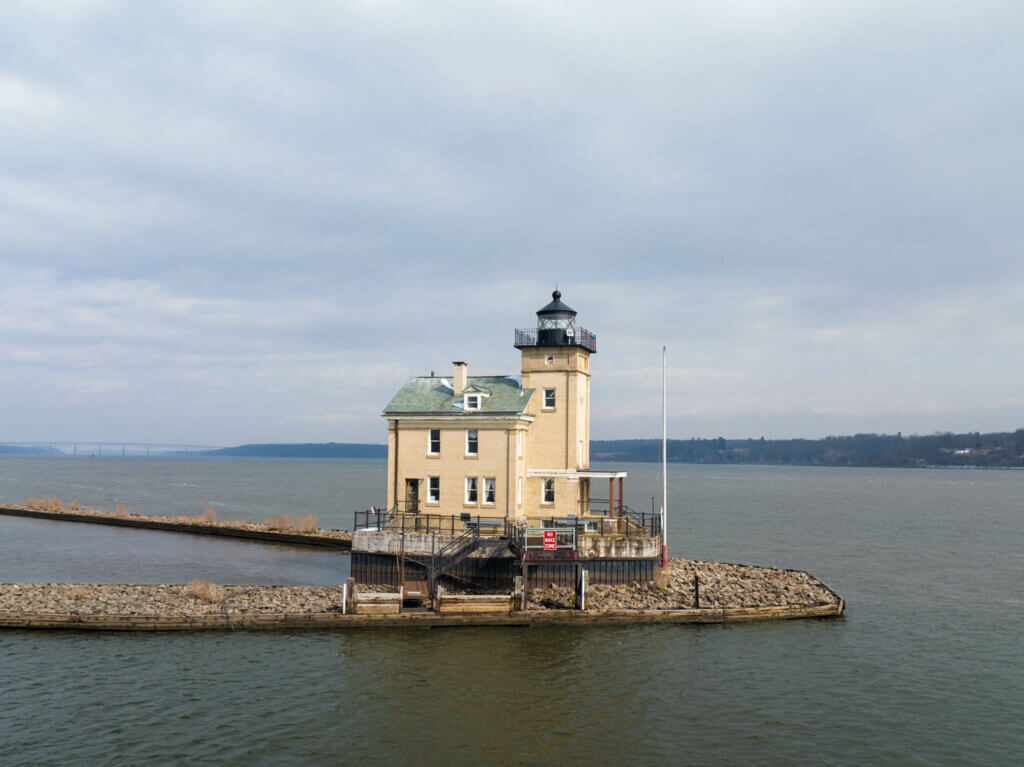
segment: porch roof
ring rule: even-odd
[[[618,479],[627,477],[627,472],[623,471],[605,471],[587,470],[557,469],[527,469],[527,477],[560,478],[567,478],[572,481],[583,479]]]

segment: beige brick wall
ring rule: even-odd
[[[393,419],[389,425],[388,507],[407,500],[407,479],[419,480],[420,513],[455,515],[466,513],[501,517],[516,516],[516,490],[518,479],[525,474],[525,438],[523,459],[518,457],[516,432],[525,429],[527,422],[521,419],[484,419],[473,417],[460,418],[456,417],[432,420]],[[465,500],[466,477],[476,477],[478,481],[477,501],[471,504]],[[438,456],[428,454],[430,429],[439,429],[441,433],[441,448]],[[438,477],[440,481],[440,500],[436,504],[428,501],[429,477]],[[478,434],[478,452],[476,456],[466,454],[468,429],[476,429]],[[485,502],[485,478],[495,479],[495,502],[491,504]]]
[[[590,384],[589,353],[578,347],[528,348],[522,350],[522,387],[536,389],[527,411],[536,417],[529,429],[527,441],[528,469],[589,469],[589,388]],[[528,517],[561,516],[581,513],[584,493],[579,483],[562,478],[555,479],[555,502],[553,506],[543,503],[543,478],[527,477],[525,503]],[[543,407],[545,389],[555,389],[555,407],[552,411]]]
[[[578,347],[528,348],[522,351],[522,387],[536,389],[523,418],[488,419],[476,416],[459,416],[431,419],[389,419],[388,460],[388,508],[406,500],[406,479],[419,479],[420,513],[455,515],[466,513],[484,516],[538,518],[582,513],[587,499],[586,484],[562,478],[555,478],[555,504],[543,504],[543,478],[527,477],[528,469],[588,469],[590,432],[590,353]],[[476,457],[466,455],[466,429],[477,428],[479,435],[479,453]],[[441,429],[441,455],[428,455],[429,429]],[[465,478],[478,477],[478,501],[472,504],[465,501]],[[440,477],[440,502],[428,503],[428,479],[433,476]],[[496,494],[494,505],[484,503],[484,478],[495,478]],[[556,400],[554,409],[543,408],[543,389],[555,388]],[[603,498],[600,487],[590,493]],[[521,450],[518,433],[523,433]]]

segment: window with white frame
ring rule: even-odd
[[[481,398],[479,394],[464,394],[464,409],[468,411],[474,411],[480,409]]]
[[[440,497],[440,477],[433,476],[428,478],[428,503],[439,503]]]
[[[543,408],[547,410],[555,409],[556,403],[556,390],[552,388],[543,390]]]
[[[441,429],[429,429],[428,448],[428,455],[439,455],[441,450]]]
[[[478,430],[474,429],[468,429],[466,433],[466,455],[478,455],[479,451],[479,447]]]
[[[522,477],[517,477],[517,489],[516,500],[517,506],[522,506]]]
[[[490,477],[484,478],[483,493],[484,491],[483,503],[488,504],[495,504],[496,498],[496,479]]]
[[[545,504],[553,504],[555,501],[555,480],[551,478],[543,480],[543,498],[542,502]]]
[[[478,477],[466,477],[465,484],[465,503],[470,504],[476,504],[478,501]]]
[[[523,431],[517,431],[517,456],[521,459],[523,456],[523,451],[524,435]]]

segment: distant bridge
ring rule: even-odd
[[[183,454],[198,455],[208,455],[226,446],[158,443],[116,442],[88,441],[72,441],[24,442],[0,442],[0,454],[87,456],[151,457]]]

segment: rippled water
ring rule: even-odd
[[[343,761],[445,763],[635,762],[640,763],[1018,763],[1024,760],[1024,593],[1024,472],[672,466],[671,548],[678,555],[810,569],[850,602],[846,619],[727,626],[590,629],[425,629],[278,634],[234,633],[167,635],[0,632],[0,764],[336,763]],[[222,516],[261,519],[269,513],[316,514],[326,526],[348,527],[353,509],[381,502],[384,466],[380,461],[33,459],[2,458],[0,462],[0,499],[17,501],[32,495],[79,497],[93,506],[126,502],[135,513],[197,513],[212,505]],[[345,556],[249,542],[0,517],[0,580],[186,581],[197,575],[220,582],[337,583],[347,575]],[[660,485],[656,465],[630,465],[626,502],[645,509]]]

